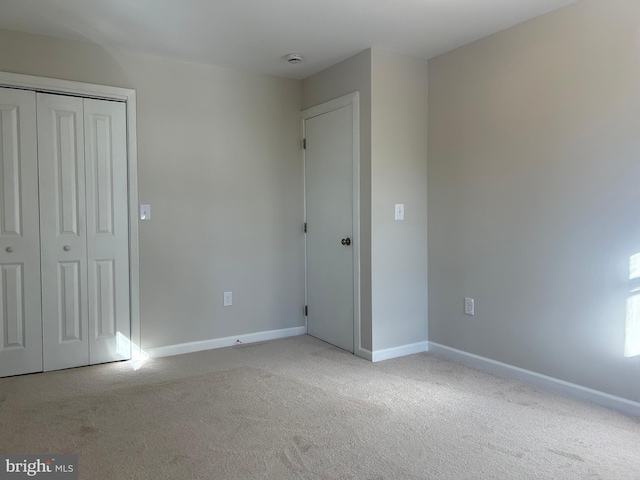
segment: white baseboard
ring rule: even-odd
[[[194,342],[145,349],[146,354],[151,358],[156,358],[184,354],[226,347],[236,345],[239,341],[244,344],[278,339],[306,334],[306,329],[303,325],[299,327],[295,327],[240,335]]]
[[[425,341],[381,350],[372,351],[362,348],[360,348],[357,354],[359,356],[373,362],[377,362],[400,357],[428,351],[429,344]]]
[[[429,341],[429,352],[442,355],[470,366],[495,374],[511,378],[541,387],[569,397],[595,404],[636,416],[640,416],[640,403],[593,389],[561,380],[490,359]]]
[[[374,351],[361,347],[354,352],[355,355],[371,362],[377,362],[400,357],[428,351],[429,342],[421,342],[387,349]]]
[[[355,355],[366,360],[371,361],[372,361],[373,355],[371,351],[362,347],[360,347],[355,353]]]

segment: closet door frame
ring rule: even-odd
[[[117,101],[126,103],[127,126],[127,149],[129,232],[129,262],[131,333],[131,350],[132,360],[142,360],[145,356],[141,348],[140,310],[139,295],[139,252],[138,207],[137,152],[136,117],[136,90],[100,85],[4,72],[0,72],[0,87],[19,88],[43,93],[66,94],[80,97]]]

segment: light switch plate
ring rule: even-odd
[[[150,205],[148,204],[141,204],[140,207],[140,219],[143,220],[149,220],[151,217],[150,209]]]
[[[404,204],[395,204],[395,220],[404,220]]]

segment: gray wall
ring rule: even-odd
[[[361,119],[361,196],[361,335],[363,348],[374,351],[427,341],[427,214],[426,210],[427,140],[427,61],[376,49],[369,49],[302,81],[302,108],[314,106],[355,91],[360,91]],[[394,221],[394,203],[405,203],[406,218],[402,223]]]
[[[372,350],[371,308],[371,148],[371,49],[365,51],[303,80],[302,85],[302,108],[306,109],[356,91],[360,92],[360,208],[361,276],[361,343],[363,348]]]
[[[371,150],[371,246],[373,351],[427,341],[427,188],[427,61],[409,56],[372,49]],[[405,221],[394,221],[394,207],[397,202],[405,204]]]
[[[152,220],[140,223],[141,324],[143,348],[147,348],[304,325],[302,310],[304,300],[303,241],[300,225],[302,217],[302,171],[300,141],[300,82],[142,54],[110,50],[88,44],[0,30],[0,70],[11,72],[132,88],[137,89],[139,194],[141,203],[152,204]],[[233,290],[234,306],[222,308],[222,292]]]
[[[640,3],[636,0],[585,0],[435,58],[429,62],[429,177],[428,181],[429,245],[429,337],[435,342],[640,402],[639,358],[624,358],[625,306],[629,293],[629,257],[640,251]],[[476,316],[463,316],[464,296],[476,297]]]

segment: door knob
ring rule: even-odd
[[[68,245],[64,245],[66,246],[63,246],[63,250],[66,251],[70,251],[71,249],[72,248]]]
[[[10,247],[6,247],[5,251],[9,253],[13,252],[13,248],[9,246]]]
[[[351,244],[351,239],[348,237],[343,239],[342,238],[341,243],[342,245],[346,245],[347,246]]]

